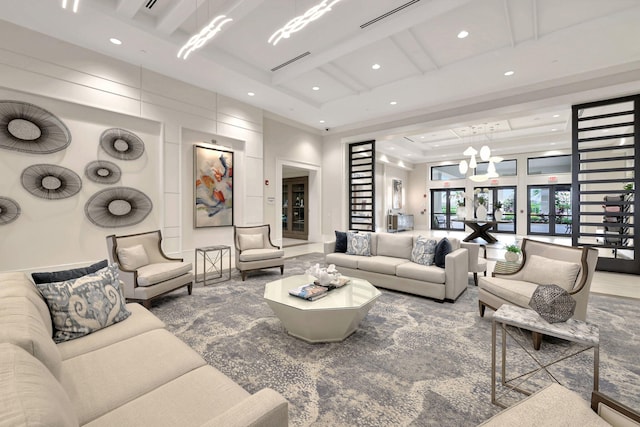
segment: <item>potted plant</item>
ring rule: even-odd
[[[498,221],[502,220],[503,214],[503,213],[502,209],[503,205],[501,201],[496,201],[494,204],[494,219]]]
[[[513,244],[511,245],[507,245],[506,247],[505,260],[509,262],[514,262],[518,261],[521,250],[517,245]]]

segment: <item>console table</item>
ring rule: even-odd
[[[565,322],[549,323],[538,315],[534,310],[504,303],[493,315],[492,328],[492,381],[491,398],[493,403],[504,408],[508,406],[498,400],[496,396],[496,343],[497,327],[499,323],[502,334],[501,347],[502,351],[501,364],[501,385],[509,390],[513,390],[528,395],[532,392],[520,387],[525,381],[538,372],[544,371],[554,380],[559,383],[547,368],[552,365],[590,349],[594,350],[593,359],[593,391],[599,391],[599,328],[592,324],[571,318]],[[559,355],[557,359],[543,364],[539,358],[535,357],[535,353],[532,349],[526,348],[507,330],[507,326],[523,329],[562,339],[571,342],[579,344],[581,348],[569,354]],[[539,367],[526,373],[511,379],[506,380],[506,367],[507,333],[524,350]]]
[[[463,220],[463,223],[468,226],[473,230],[468,236],[463,239],[463,241],[468,242],[477,238],[481,238],[488,243],[494,243],[498,240],[492,235],[489,232],[490,229],[497,224],[502,223],[509,223],[512,221],[502,220],[488,220],[470,219],[468,220]]]
[[[226,254],[228,258],[228,277],[222,281],[226,281],[231,279],[231,247],[226,245],[216,245],[214,246],[195,248],[195,267],[196,283],[203,283],[206,287],[208,278],[207,279],[208,273],[216,274],[208,280],[210,280],[223,278],[223,258]],[[201,256],[203,264],[203,273],[202,280],[197,280],[198,268],[198,260]]]
[[[411,214],[406,215],[404,214],[391,214],[387,216],[387,232],[395,232],[399,231],[412,230],[414,226],[414,216]]]

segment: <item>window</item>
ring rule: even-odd
[[[498,163],[494,163],[496,168],[496,172],[501,176],[517,176],[517,162],[514,158],[514,160],[504,160]],[[487,169],[488,169],[489,162],[480,162],[477,166],[475,173],[479,175],[486,174],[488,173]]]
[[[491,230],[492,232],[515,233],[516,227],[516,187],[512,186],[504,186],[502,187],[476,187],[474,190],[474,205],[477,205],[479,196],[484,198],[488,213],[487,218],[495,219],[494,213],[497,208],[497,202],[501,203],[502,220],[508,222],[496,224]]]
[[[465,179],[465,174],[460,173],[458,164],[454,165],[450,165],[438,166],[431,167],[431,181],[444,181],[458,179]]]
[[[571,155],[563,155],[561,156],[553,156],[529,158],[528,161],[528,175],[554,174],[563,173],[571,173]]]

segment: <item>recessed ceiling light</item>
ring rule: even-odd
[[[553,117],[555,118],[557,118],[561,115],[557,114],[554,114]]]
[[[553,132],[557,131],[557,128],[552,128],[551,131]]]
[[[121,45],[122,43],[122,41],[116,38],[110,38],[109,40],[112,44],[117,45]]]
[[[510,70],[508,71],[507,71],[503,74],[506,76],[510,76],[514,75],[514,71]]]
[[[371,68],[375,70],[377,70],[381,68],[381,65],[376,63],[377,64],[373,64]]]
[[[423,139],[425,138],[425,137],[424,135],[419,138]]]
[[[392,101],[391,100],[390,105],[397,105],[397,102],[396,101]]]
[[[314,86],[313,88],[312,86],[312,90],[317,91],[320,89],[318,86]]]
[[[325,123],[325,120],[321,120],[318,122],[322,123]]]
[[[248,96],[255,96],[255,93],[253,92],[248,92],[248,94],[247,92]]]
[[[459,32],[457,36],[459,39],[463,39],[467,37],[469,34],[469,32],[465,30],[463,30]]]

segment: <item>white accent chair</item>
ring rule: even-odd
[[[111,235],[106,237],[110,261],[117,264],[119,269],[119,276],[122,283],[125,297],[128,301],[141,303],[148,310],[151,306],[151,301],[155,298],[183,287],[187,287],[188,292],[191,296],[194,277],[192,271],[192,264],[184,262],[182,258],[169,258],[162,249],[162,237],[160,229],[149,232],[121,236]]]
[[[479,307],[480,317],[484,316],[485,307],[495,310],[505,303],[527,308],[530,300],[538,285],[555,284],[565,289],[576,301],[576,305],[573,318],[586,321],[587,308],[590,288],[598,258],[598,251],[594,248],[568,246],[538,241],[524,238],[521,247],[523,260],[517,271],[509,273],[492,273],[492,277],[482,277],[479,281]],[[540,347],[542,335],[534,332],[533,337],[534,347],[537,351]]]
[[[279,267],[282,276],[284,268],[284,251],[279,247],[273,244],[270,237],[270,224],[265,225],[242,227],[234,226],[235,258],[235,262],[236,268],[240,271],[243,282],[246,278],[247,272],[269,268]]]
[[[467,242],[461,241],[460,244],[461,248],[465,248],[468,250],[469,258],[469,265],[468,269],[469,273],[473,273],[474,280],[474,284],[478,287],[478,273],[484,273],[484,276],[487,276],[487,266],[486,251],[486,247],[487,246],[472,242]]]

